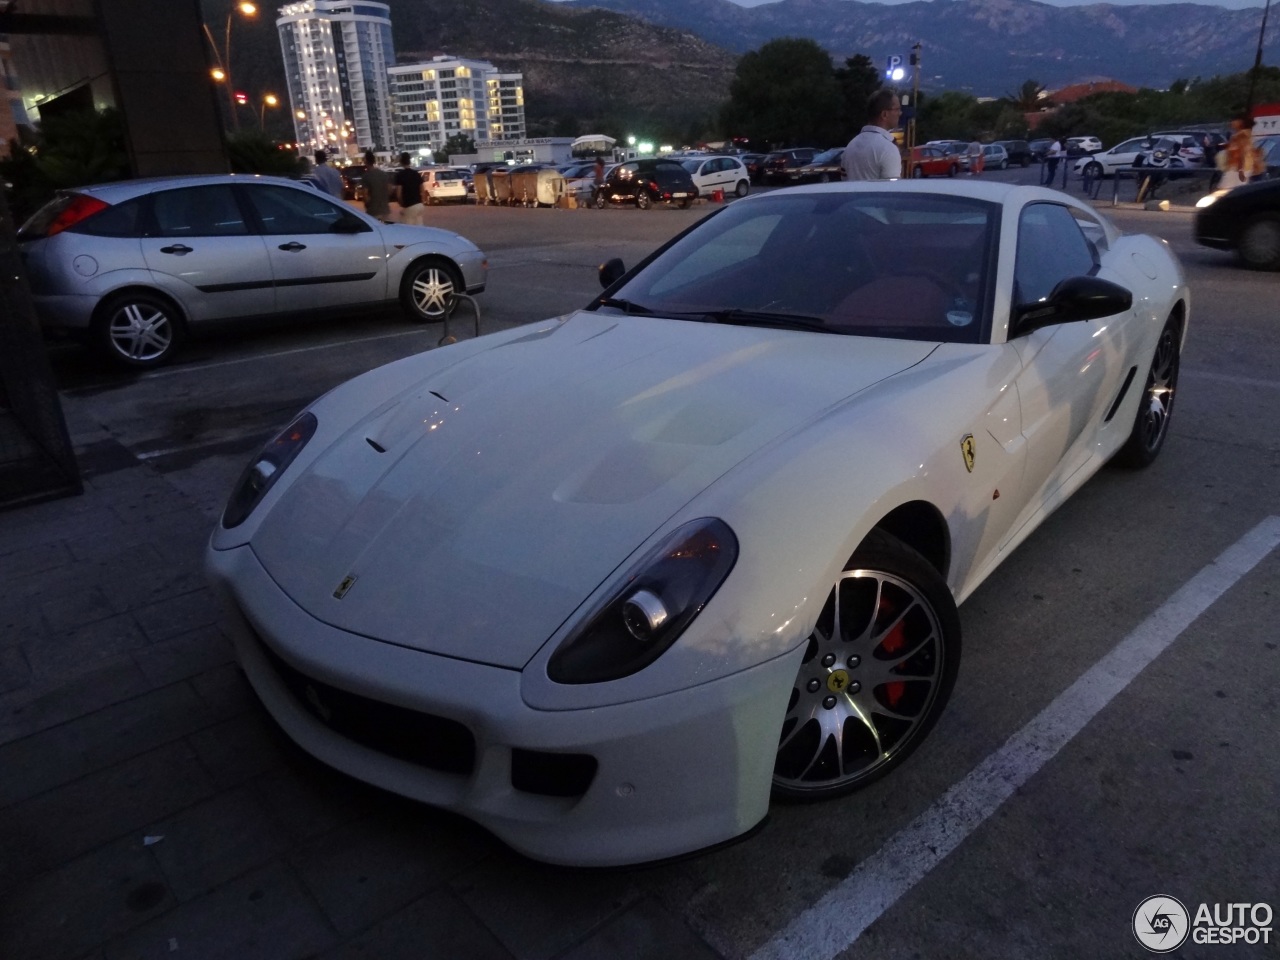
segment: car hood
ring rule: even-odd
[[[598,586],[670,518],[735,465],[850,396],[923,360],[937,345],[582,312],[541,330],[495,342],[495,346],[439,370],[358,422],[296,476],[252,538],[252,549],[281,588],[312,615],[344,630],[439,654],[513,668],[522,667]],[[355,386],[351,397],[331,393],[325,405],[362,402]]]
[[[441,228],[401,224],[382,224],[380,228],[384,242],[392,246],[404,247],[429,242],[445,245],[459,245],[469,247],[475,246],[459,234]]]

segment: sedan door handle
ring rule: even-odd
[[[176,244],[160,248],[160,252],[165,254],[184,255],[193,251],[193,249],[183,244]]]
[[[279,245],[279,249],[283,251],[295,252],[307,249],[305,245],[296,241],[293,241],[289,243]]]

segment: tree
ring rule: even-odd
[[[721,125],[727,135],[767,142],[775,146],[827,143],[842,138],[848,131],[837,132],[842,98],[829,54],[810,39],[783,38],[771,41],[756,51],[747,52],[739,61],[730,88],[730,97],[721,110]]]
[[[109,108],[101,111],[88,110],[44,119],[35,138],[24,142],[11,142],[11,157],[0,162],[0,180],[13,184],[9,199],[13,216],[20,222],[46,202],[58,189],[126,179],[131,175],[123,119],[117,110]]]
[[[1027,79],[1013,94],[1007,94],[1004,98],[1009,104],[1024,113],[1036,112],[1052,104],[1051,100],[1043,96],[1046,88],[1035,79]]]
[[[447,163],[450,156],[457,154],[473,155],[476,151],[475,141],[464,133],[455,133],[446,140],[443,149],[435,151],[436,162]]]
[[[835,70],[835,77],[842,99],[842,122],[850,138],[867,122],[867,105],[871,95],[882,86],[880,73],[870,58],[863,54],[846,59],[844,67]]]

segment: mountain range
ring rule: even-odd
[[[718,107],[728,96],[737,56],[780,36],[811,37],[832,53],[837,63],[862,52],[879,65],[892,53],[906,58],[914,42],[922,45],[922,86],[1000,97],[1032,78],[1050,88],[1102,75],[1138,86],[1167,87],[1175,78],[1237,73],[1252,65],[1260,21],[1259,10],[1230,10],[1198,4],[1054,6],[1032,0],[918,0],[892,5],[845,0],[782,0],[748,8],[726,0],[442,0],[384,0],[390,5],[396,56],[399,63],[419,62],[440,53],[492,62],[501,69],[524,73],[527,122],[530,136],[649,132],[688,143],[711,133]],[[285,93],[282,59],[273,12],[265,8],[251,21],[232,13],[232,71],[236,86],[258,104],[266,92]],[[233,0],[200,0],[211,34],[221,37]],[[272,135],[289,137],[288,110],[259,112],[249,123],[262,119]],[[1280,42],[1274,29],[1263,62],[1276,63]]]

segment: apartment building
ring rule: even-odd
[[[277,22],[297,141],[304,152],[322,149],[351,158],[366,149],[391,150],[395,144],[388,70],[395,62],[389,6],[363,0],[303,0],[280,7]]]
[[[423,156],[442,148],[450,136],[463,133],[474,141],[523,139],[525,134],[523,79],[520,73],[502,73],[489,62],[463,59],[441,54],[426,62],[391,67],[389,71],[396,142],[398,149]]]

